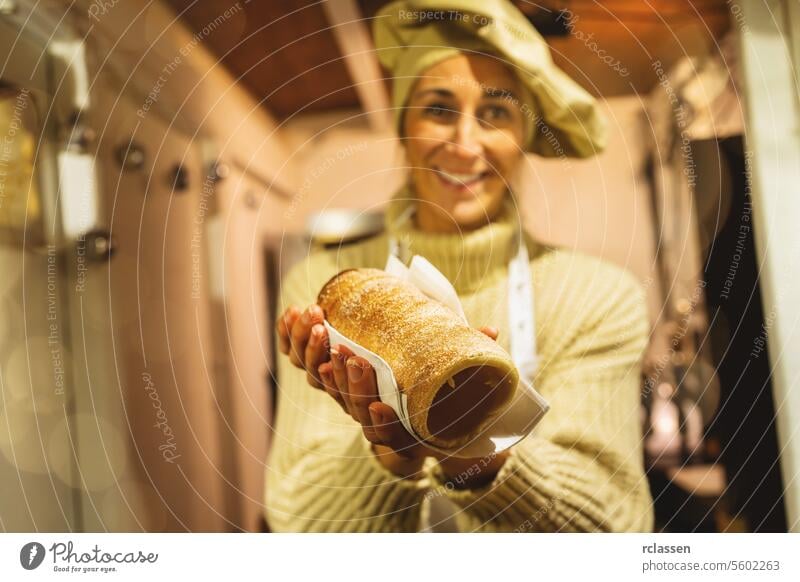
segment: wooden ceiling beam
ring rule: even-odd
[[[367,115],[371,127],[378,131],[387,131],[391,128],[390,102],[379,63],[376,57],[370,32],[356,0],[337,0],[336,2],[328,1],[323,4],[328,21],[331,26],[338,45],[343,57],[363,109]]]

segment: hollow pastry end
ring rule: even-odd
[[[457,447],[468,442],[488,425],[512,398],[517,383],[516,376],[503,368],[490,365],[472,365],[452,374],[435,392],[425,419],[426,439],[436,446],[446,449]]]

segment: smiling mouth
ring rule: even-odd
[[[485,179],[490,175],[490,171],[474,173],[458,173],[446,171],[440,168],[434,167],[433,169],[442,183],[450,188],[461,191],[467,190],[475,186]]]

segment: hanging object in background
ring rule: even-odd
[[[681,463],[682,458],[683,446],[680,428],[680,410],[674,401],[675,389],[673,384],[669,382],[663,382],[658,385],[650,396],[648,405],[649,413],[649,425],[645,435],[645,452],[652,466],[673,466]]]
[[[137,143],[132,140],[130,142],[121,144],[115,148],[115,157],[117,162],[124,171],[138,171],[142,169],[146,160],[144,149]]]
[[[702,461],[704,452],[703,435],[705,423],[714,415],[719,401],[719,385],[711,360],[706,338],[706,318],[704,310],[702,295],[705,285],[697,284],[692,299],[674,299],[669,293],[664,299],[664,320],[657,323],[643,366],[644,375],[643,402],[645,409],[645,449],[651,464],[660,466]],[[661,264],[663,275],[674,281],[679,275],[666,264]],[[677,415],[679,422],[672,424],[664,420],[664,414]],[[672,435],[664,433],[669,428]],[[661,247],[658,253],[665,253]]]
[[[720,45],[720,54],[684,58],[667,71],[657,70],[660,81],[648,100],[647,128],[652,128],[648,135],[653,141],[653,153],[645,173],[650,182],[653,199],[654,231],[659,234],[656,253],[664,317],[656,326],[645,363],[647,377],[644,393],[647,410],[647,453],[652,463],[663,465],[669,458],[679,463],[702,461],[704,457],[703,432],[718,408],[720,389],[709,347],[702,254],[708,240],[703,223],[706,218],[724,222],[725,218],[720,211],[727,203],[721,187],[709,188],[707,184],[719,182],[719,172],[710,177],[714,169],[707,166],[705,185],[697,166],[714,158],[710,155],[699,158],[695,141],[741,130],[741,110],[730,67],[739,61],[729,36]],[[668,399],[652,388],[663,383],[672,387]],[[676,414],[680,421],[677,425],[666,423],[661,416]],[[667,438],[657,430],[669,425],[674,431],[673,438]]]
[[[211,163],[208,171],[208,175],[213,182],[218,182],[223,180],[229,176],[231,172],[230,166],[226,163],[219,160]]]
[[[384,225],[383,213],[369,212],[346,209],[332,209],[312,214],[306,220],[306,233],[310,240],[317,244],[325,246],[343,244],[354,242],[381,232]]]
[[[62,217],[63,234],[70,240],[74,240],[88,232],[102,227],[103,220],[98,189],[97,168],[97,153],[90,146],[94,144],[95,131],[83,123],[79,115],[74,115],[69,124],[61,129],[64,136],[64,147],[57,155],[59,174],[59,206]]]
[[[117,250],[114,240],[107,230],[98,229],[89,232],[78,237],[77,246],[80,252],[84,253],[89,260],[93,262],[103,262],[110,259]]]
[[[189,173],[187,169],[184,165],[179,163],[174,165],[169,172],[169,186],[173,192],[182,193],[188,191],[190,184]]]
[[[671,77],[685,79],[681,84],[680,98],[682,102],[691,108],[692,115],[684,130],[685,135],[693,141],[712,139],[717,140],[744,134],[744,123],[742,107],[744,95],[738,88],[739,66],[740,58],[734,35],[730,33],[720,40],[716,53],[702,58],[685,58],[678,62],[671,72]]]
[[[670,363],[670,371],[660,373],[660,383],[652,386],[653,379],[648,379],[643,401],[645,412],[645,452],[650,466],[667,467],[703,461],[704,447],[703,437],[704,427],[704,418],[696,395],[698,377],[686,366],[682,355],[675,355]]]
[[[41,225],[42,211],[36,175],[34,169],[34,162],[37,146],[32,113],[34,103],[29,91],[0,85],[0,141],[2,141],[2,155],[0,159],[0,230],[3,234],[0,241],[7,242],[24,240],[29,244],[34,237],[39,242],[41,238]],[[25,237],[17,236],[24,231]]]

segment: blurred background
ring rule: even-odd
[[[0,529],[10,531],[263,531],[263,474],[275,405],[273,330],[277,289],[286,270],[317,245],[345,244],[376,232],[382,205],[403,181],[402,154],[393,134],[387,81],[373,53],[370,23],[383,0],[278,1],[184,0],[0,0],[0,488]],[[790,0],[541,0],[515,2],[548,41],[558,64],[603,103],[611,131],[607,152],[586,161],[528,159],[518,185],[526,226],[538,239],[600,255],[634,272],[648,292],[652,329],[642,380],[642,420],[649,478],[660,531],[798,531],[800,520],[799,366],[800,237],[793,227],[800,213],[797,64],[800,57],[800,7]],[[312,215],[344,210],[326,233],[315,230]]]

